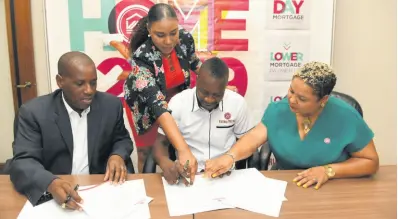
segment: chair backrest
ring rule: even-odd
[[[332,91],[330,95],[343,100],[350,105],[356,109],[361,116],[362,118],[363,116],[363,112],[361,107],[357,100],[351,96],[347,94],[341,93],[336,91]]]
[[[335,91],[332,91],[330,95],[335,97],[341,99],[350,105],[355,109],[356,109],[361,116],[362,118],[363,116],[363,112],[361,107],[359,103],[356,99],[351,96],[350,95]],[[285,98],[288,96],[286,95],[284,98]]]

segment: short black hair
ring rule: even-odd
[[[213,57],[211,58],[206,60],[201,66],[199,72],[201,72],[204,70],[209,72],[211,76],[216,78],[219,79],[226,79],[228,82],[229,73],[229,69],[226,63],[221,59],[217,57]]]
[[[94,61],[86,54],[78,51],[71,51],[64,54],[59,58],[58,63],[58,74],[62,76],[68,76],[70,67],[77,62],[82,64],[95,65]]]

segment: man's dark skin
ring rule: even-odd
[[[214,77],[204,63],[200,69],[197,79],[196,89],[196,93],[199,106],[204,109],[210,112],[214,109],[218,107],[218,105],[223,98],[225,90],[227,86],[228,80],[228,73],[225,77],[221,78]],[[158,133],[153,149],[154,157],[160,167],[163,171],[163,174],[166,180],[170,185],[178,183],[179,181],[184,183],[187,187],[190,183],[193,184],[192,180],[189,184],[189,181],[185,178],[189,178],[190,168],[185,169],[179,162],[172,162],[169,158],[168,148],[170,144],[166,136]],[[226,175],[230,175],[231,171],[227,171]],[[218,177],[223,177],[223,174]]]
[[[60,71],[56,77],[57,85],[62,89],[65,100],[72,109],[80,114],[90,106],[94,96],[96,94],[97,80],[97,75],[95,63],[88,56],[83,53],[77,52],[71,52],[61,57],[59,64]],[[66,207],[75,210],[82,210],[77,203],[82,203],[83,201],[69,181],[58,178],[51,182],[47,190],[58,204],[63,204],[67,198],[68,193],[71,196],[71,200],[67,202]],[[122,183],[126,180],[127,174],[125,163],[119,155],[111,155],[108,160],[104,181],[109,181],[112,183]]]

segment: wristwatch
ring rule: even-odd
[[[235,159],[234,155],[228,152],[224,154],[229,156],[233,159],[233,163],[229,171],[233,170],[234,168],[235,170]]]
[[[324,166],[325,170],[325,174],[329,177],[327,178],[331,178],[335,176],[335,172],[331,166],[330,165],[326,165]]]

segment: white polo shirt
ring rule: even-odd
[[[218,156],[228,151],[236,141],[236,138],[240,138],[244,134],[250,130],[253,126],[247,106],[246,102],[242,96],[234,92],[227,89],[222,100],[217,108],[210,112],[198,106],[196,92],[196,88],[188,89],[174,96],[170,101],[168,105],[172,111],[172,115],[176,122],[182,135],[189,146],[193,154],[196,158],[198,162],[198,171],[205,169],[205,161]],[[162,128],[160,127],[158,132],[164,135]]]

